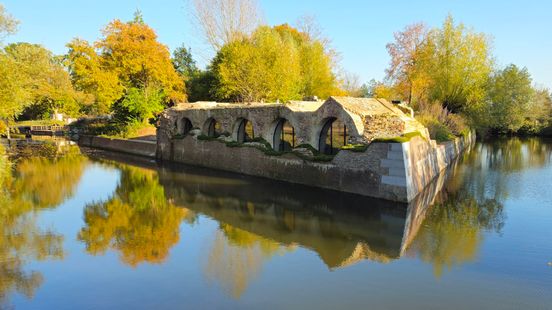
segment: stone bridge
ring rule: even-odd
[[[247,103],[238,104],[207,102],[185,103],[166,110],[161,115],[157,135],[157,159],[164,160],[257,176],[397,201],[408,202],[412,200],[473,141],[471,136],[439,145],[429,137],[428,130],[414,119],[408,107],[392,104],[383,99],[338,97],[331,97],[325,101],[294,101],[284,104]],[[403,139],[390,139],[414,133]]]

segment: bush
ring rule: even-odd
[[[462,136],[468,133],[469,129],[463,116],[449,112],[446,108],[443,108],[441,104],[437,103],[427,104],[422,103],[419,107],[416,117],[418,121],[428,128],[431,138],[436,140],[439,142],[448,141],[453,139],[457,136]]]

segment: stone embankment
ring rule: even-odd
[[[156,141],[133,140],[110,138],[95,136],[80,136],[78,142],[80,146],[96,148],[111,151],[126,153],[128,154],[155,158],[156,154],[157,145]]]

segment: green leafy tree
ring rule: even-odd
[[[283,36],[270,27],[262,26],[257,29],[250,38],[232,42],[223,46],[214,59],[212,67],[217,80],[216,96],[221,99],[251,102],[266,100],[268,101],[298,99],[301,81],[299,51],[292,37],[288,35]]]
[[[530,107],[530,103],[534,100],[534,91],[531,85],[532,80],[528,71],[526,68],[521,69],[514,65],[510,65],[505,68],[496,72],[490,79],[488,86],[488,100],[487,113],[488,117],[485,121],[490,123],[490,127],[496,131],[504,133],[507,132],[515,132],[523,126]]]
[[[278,100],[285,101],[310,96],[327,97],[338,92],[337,80],[332,70],[333,66],[332,57],[322,41],[313,38],[306,32],[302,32],[286,24],[271,28],[266,26],[261,26],[249,37],[234,41],[223,46],[215,58],[211,66],[216,80],[215,87],[215,96],[221,99],[241,101],[273,101]]]
[[[198,73],[199,69],[197,68],[196,61],[192,58],[191,50],[182,45],[182,46],[177,48],[173,53],[172,62],[175,69],[183,78],[189,79],[193,76]]]
[[[114,105],[115,117],[120,118],[120,121],[124,123],[128,123],[135,121],[142,123],[151,119],[158,113],[162,111],[164,107],[163,101],[165,97],[162,90],[154,87],[147,87],[143,89],[137,88],[130,88],[122,99]]]
[[[439,101],[452,112],[466,111],[470,112],[477,111],[478,106],[485,100],[485,87],[493,68],[494,62],[491,56],[489,39],[486,35],[472,31],[461,24],[455,24],[453,18],[449,15],[443,24],[442,28],[432,30],[429,35],[428,49],[431,57],[427,62],[423,61],[422,63],[431,80],[429,94],[431,101]]]

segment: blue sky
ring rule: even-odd
[[[393,32],[401,30],[404,26],[421,20],[430,26],[439,26],[449,12],[458,21],[492,36],[494,53],[498,64],[502,66],[511,63],[527,67],[538,85],[552,88],[552,1],[467,0],[445,1],[404,1],[400,0],[386,1],[334,0],[330,1],[314,0],[260,0],[266,23],[273,25],[287,22],[292,24],[302,15],[311,15],[316,17],[325,35],[331,39],[333,47],[340,52],[342,66],[348,71],[358,74],[363,82],[373,78],[382,79],[389,60],[385,47],[392,39]],[[7,42],[24,41],[42,44],[58,54],[66,52],[65,44],[74,37],[79,37],[92,41],[99,37],[101,28],[113,19],[130,20],[135,9],[141,9],[146,22],[157,31],[159,40],[173,49],[183,43],[191,48],[200,65],[205,66],[211,55],[197,30],[192,25],[187,0],[99,0],[93,1],[59,0],[0,0],[7,10],[22,22],[18,35],[7,38]]]

